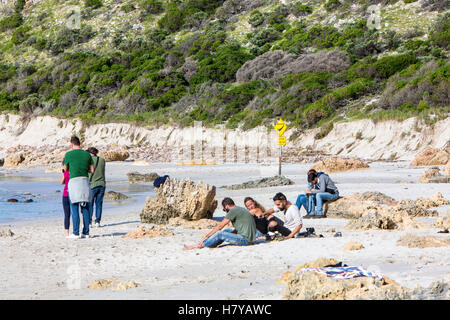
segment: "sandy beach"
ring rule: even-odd
[[[101,228],[93,228],[90,232],[92,238],[72,240],[64,239],[62,207],[61,218],[23,223],[0,225],[0,229],[11,229],[15,235],[11,237],[0,237],[0,284],[0,299],[231,299],[281,299],[286,286],[276,283],[286,271],[294,271],[298,266],[321,257],[333,258],[349,265],[362,266],[387,276],[405,287],[426,286],[439,279],[448,279],[450,275],[450,258],[447,247],[425,248],[410,248],[397,245],[397,240],[406,233],[437,236],[438,228],[432,226],[437,217],[417,218],[431,227],[423,229],[391,230],[344,230],[348,220],[331,218],[315,220],[304,220],[303,230],[311,226],[324,238],[301,238],[263,243],[247,247],[225,246],[220,248],[183,251],[183,244],[195,244],[207,230],[194,230],[170,227],[175,236],[146,239],[131,239],[120,237],[140,226],[139,214],[144,204],[142,199],[132,205],[104,212]],[[118,162],[107,165],[107,178],[126,179],[126,173],[131,171],[155,172],[177,178],[189,178],[217,186],[216,198],[219,202],[226,196],[233,198],[237,204],[242,206],[244,197],[252,196],[267,208],[273,205],[271,197],[280,190],[292,201],[306,188],[305,176],[310,164],[289,164],[283,166],[283,174],[294,181],[296,185],[244,190],[224,190],[220,186],[240,183],[270,175],[276,168],[249,164],[231,164],[190,167],[167,164],[157,164],[136,166],[131,163]],[[416,184],[425,167],[411,167],[409,162],[372,162],[369,170],[330,174],[343,196],[366,191],[380,191],[398,200],[430,196],[438,192],[450,200],[449,184]],[[134,281],[139,286],[126,290],[93,290],[86,287],[93,281],[106,278],[124,282]],[[365,248],[358,251],[343,251],[349,241],[360,241]],[[18,174],[32,170],[44,173],[44,168],[15,168],[10,174]],[[224,217],[220,205],[213,216],[217,219]],[[443,217],[450,206],[435,208]],[[342,237],[333,237],[333,230],[342,232]],[[400,180],[413,183],[396,183]]]

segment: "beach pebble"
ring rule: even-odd
[[[11,198],[13,199],[8,199],[7,202],[15,203],[19,201],[16,199]]]

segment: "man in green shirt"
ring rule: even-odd
[[[92,157],[94,164],[94,173],[89,175],[90,184],[91,192],[91,200],[89,203],[89,211],[90,223],[92,226],[92,220],[94,205],[95,203],[96,211],[95,227],[100,227],[100,223],[102,214],[102,207],[106,184],[105,177],[105,159],[97,156],[98,150],[93,147],[86,149]]]
[[[184,249],[188,250],[192,249],[196,249],[204,247],[208,247],[212,248],[217,246],[224,242],[228,242],[228,243],[241,246],[250,245],[254,243],[256,239],[256,227],[254,219],[250,212],[244,208],[235,206],[234,201],[230,198],[224,198],[222,202],[223,210],[226,214],[226,215],[222,222],[210,232],[204,236],[202,240],[198,244],[190,246],[185,245]],[[231,229],[227,229],[221,230],[231,221],[235,230]]]
[[[64,159],[65,168],[64,169],[69,171],[70,177],[68,185],[69,200],[73,223],[73,234],[67,237],[73,239],[79,238],[79,229],[80,223],[79,210],[79,206],[81,203],[81,211],[83,218],[83,228],[81,238],[89,237],[89,213],[88,204],[90,201],[90,192],[88,174],[94,172],[93,160],[91,156],[88,152],[81,149],[79,137],[73,136],[70,141],[72,146],[72,150],[66,153]]]

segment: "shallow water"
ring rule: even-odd
[[[0,174],[0,224],[6,224],[36,221],[47,219],[63,218],[62,197],[63,185],[60,184],[60,179],[58,174],[47,175],[43,176],[38,174],[24,175],[10,175]],[[153,187],[152,183],[134,184],[130,184],[125,180],[107,181],[106,192],[113,190],[127,195],[129,199],[118,201],[113,201],[105,198],[103,206],[103,215],[133,210],[138,211],[142,209],[146,196],[154,196]],[[19,201],[12,203],[6,201],[9,199],[16,199]],[[32,199],[32,203],[24,203],[28,199]]]

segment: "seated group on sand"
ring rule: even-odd
[[[204,247],[216,247],[224,242],[234,245],[244,246],[253,244],[260,239],[264,241],[267,235],[279,233],[284,239],[288,239],[298,236],[303,224],[300,212],[302,206],[307,213],[303,218],[324,218],[323,207],[324,202],[336,200],[339,196],[338,189],[328,175],[322,172],[317,172],[313,169],[308,171],[308,185],[305,194],[300,194],[297,198],[296,204],[291,203],[283,193],[279,192],[273,197],[274,207],[266,210],[256,201],[249,196],[244,199],[244,207],[236,206],[235,202],[230,198],[224,198],[222,201],[222,207],[226,215],[220,224],[208,233],[204,235],[201,241],[194,245],[189,246],[185,245],[184,248],[188,250],[193,249],[198,249]],[[284,222],[273,215],[277,212],[282,212]],[[229,228],[224,229],[226,225],[231,222],[234,229]]]

